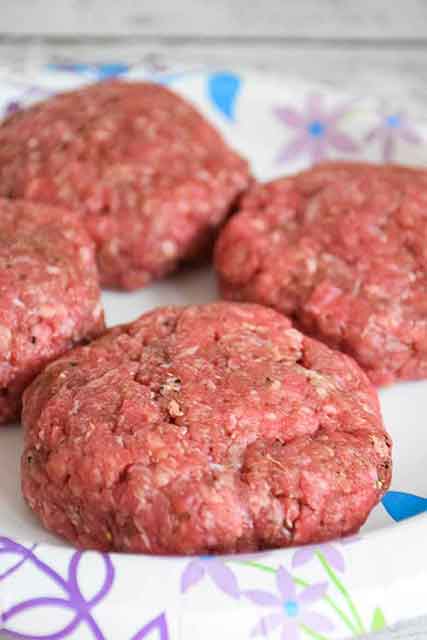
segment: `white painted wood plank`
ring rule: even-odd
[[[389,0],[233,0],[109,0],[1,0],[0,33],[21,34],[114,35],[136,34],[151,35],[246,36],[309,37],[345,39],[347,38],[410,39],[427,37],[427,3],[422,0],[407,0],[403,3]]]
[[[426,62],[427,50],[422,47],[408,48],[389,46],[382,48],[376,45],[359,47],[341,46],[282,46],[275,44],[258,45],[231,43],[216,45],[184,41],[177,43],[159,40],[146,42],[143,38],[130,41],[124,39],[107,41],[102,44],[85,39],[76,44],[60,43],[47,45],[38,39],[12,46],[0,39],[0,68],[13,66],[17,69],[29,70],[44,63],[77,61],[89,63],[123,61],[133,63],[144,61],[178,62],[184,65],[205,64],[221,68],[250,67],[276,73],[301,77],[334,85],[357,94],[369,93],[397,98],[400,102],[411,101],[424,111],[427,100],[427,67]]]

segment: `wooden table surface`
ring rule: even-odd
[[[153,0],[2,0],[0,23],[0,66],[28,72],[45,62],[148,62],[154,65],[163,61],[249,67],[305,77],[357,91],[393,96],[406,97],[422,109],[427,102],[427,0],[296,0]],[[394,629],[369,637],[376,640],[427,640],[427,617],[400,625]]]

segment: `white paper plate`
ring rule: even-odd
[[[327,640],[348,638],[427,612],[427,555],[424,550],[427,531],[427,382],[396,385],[380,393],[385,421],[395,441],[393,489],[373,513],[358,538],[321,546],[223,558],[163,558],[77,552],[41,529],[21,500],[19,488],[19,460],[23,437],[18,427],[3,428],[0,432],[0,611],[4,638],[139,640],[241,640],[256,636],[280,640],[307,638]],[[408,104],[386,104],[372,97],[343,95],[323,87],[244,72],[182,71],[169,68],[160,78],[197,104],[235,146],[250,159],[256,176],[265,179],[299,169],[323,157],[395,161],[414,164],[427,163],[427,123],[413,118]],[[108,324],[132,320],[148,309],[166,303],[206,302],[216,297],[214,277],[208,269],[180,275],[134,294],[104,293]],[[16,102],[29,101],[53,92],[121,71],[131,79],[150,76],[149,69],[83,66],[51,69],[30,80],[4,77],[0,82],[1,108],[13,109]]]

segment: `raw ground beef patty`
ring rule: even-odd
[[[0,424],[13,420],[18,417],[23,390],[47,362],[61,355],[84,339],[99,335],[104,329],[104,324],[93,244],[73,215],[65,211],[44,205],[0,199]]]
[[[399,379],[427,378],[427,172],[403,167],[337,163],[328,163],[298,175],[255,186],[245,198],[238,213],[223,230],[216,247],[215,261],[223,296],[228,299],[256,302],[270,306],[292,318],[298,328],[355,358],[375,384],[387,384]]]
[[[217,227],[226,217],[240,193],[248,186],[248,164],[229,148],[218,133],[193,106],[166,88],[148,83],[109,81],[56,96],[11,116],[0,127],[0,195],[12,198],[19,197],[47,203],[64,205],[79,212],[96,245],[102,285],[130,289],[142,286],[173,271],[181,262],[190,260],[204,253]]]
[[[222,302],[199,306],[161,308],[143,316],[131,324],[114,328],[88,346],[78,348],[46,368],[26,392],[23,411],[26,445],[22,460],[23,495],[46,527],[81,547],[148,553],[182,554],[245,551],[319,541],[357,531],[389,485],[391,472],[391,444],[382,424],[376,391],[355,361],[292,329],[290,321],[273,310],[259,306]]]

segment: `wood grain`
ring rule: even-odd
[[[181,34],[202,36],[207,35],[238,36],[309,37],[343,39],[353,38],[360,39],[373,38],[385,40],[394,39],[425,39],[427,35],[427,3],[422,0],[407,0],[397,3],[387,0],[277,0],[157,0],[124,0],[107,2],[102,0],[3,0],[1,10],[1,31],[7,33],[56,35],[60,34],[79,35],[174,35]]]

